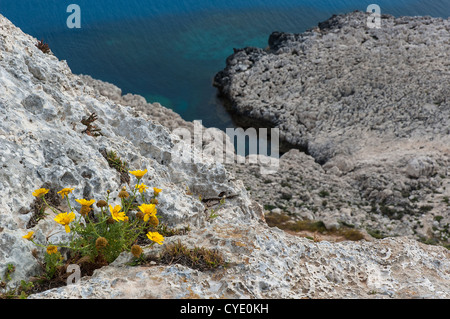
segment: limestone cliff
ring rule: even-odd
[[[235,174],[244,181],[254,197],[269,210],[282,211],[297,219],[317,220],[333,227],[344,224],[384,236],[405,236],[427,242],[449,244],[450,205],[450,147],[450,58],[450,20],[430,17],[396,17],[383,14],[380,29],[367,27],[368,14],[360,11],[334,16],[302,34],[275,32],[270,35],[267,49],[253,48],[238,49],[227,60],[227,67],[217,74],[214,82],[232,112],[250,126],[265,125],[279,128],[286,154],[282,156],[279,173],[261,177],[255,168],[236,168]]]
[[[222,165],[200,156],[196,149],[188,148],[195,160],[190,163],[175,161],[177,145],[184,142],[154,119],[130,106],[120,104],[101,94],[80,77],[73,74],[65,62],[36,48],[37,39],[25,34],[0,15],[0,274],[4,274],[9,263],[15,266],[8,288],[39,273],[43,252],[31,253],[35,246],[21,237],[31,230],[35,231],[37,240],[64,240],[65,233],[55,233],[52,212],[35,221],[32,191],[44,185],[53,190],[73,186],[76,198],[100,198],[109,190],[116,195],[124,181],[116,170],[110,167],[103,155],[105,150],[113,150],[134,169],[148,169],[151,178],[149,186],[163,188],[158,206],[163,220],[171,226],[190,226],[190,232],[166,238],[165,245],[179,240],[189,247],[200,246],[220,251],[229,266],[213,271],[201,271],[177,264],[165,265],[131,266],[127,264],[131,256],[125,252],[113,263],[95,271],[91,277],[84,277],[76,286],[64,286],[30,296],[30,298],[183,298],[187,297],[210,298],[347,298],[409,298],[414,297],[449,298],[450,266],[448,250],[442,247],[424,245],[408,238],[391,238],[382,240],[336,243],[316,242],[288,234],[265,223],[261,207],[250,198],[242,182],[236,179]],[[98,117],[96,124],[101,131],[101,136],[87,133],[82,121],[94,112]],[[214,206],[219,196],[226,196],[225,204],[216,211],[217,217],[212,219],[205,201]],[[158,254],[163,247],[145,248],[145,254]],[[67,209],[62,202],[60,209]]]

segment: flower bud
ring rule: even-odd
[[[103,237],[99,237],[98,239],[97,237],[96,244],[96,248],[99,250],[107,246],[108,244],[108,243],[107,239]]]
[[[98,208],[106,207],[107,206],[107,202],[104,200],[99,200],[96,205],[97,205]]]
[[[143,251],[141,247],[138,245],[133,245],[131,248],[131,253],[132,253],[134,257],[139,258],[141,255]]]
[[[119,192],[118,197],[121,198],[127,198],[129,197],[129,193],[124,189],[123,190]]]
[[[159,225],[159,221],[157,217],[155,215],[151,215],[149,218],[149,224],[155,227],[157,227]]]
[[[145,214],[140,211],[136,213],[136,218],[141,219],[139,220],[143,220]]]
[[[87,216],[91,210],[92,209],[88,206],[83,205],[81,208],[80,213],[83,217]]]

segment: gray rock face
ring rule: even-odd
[[[360,12],[355,12],[345,15],[335,16],[318,27],[301,34],[274,33],[270,36],[268,49],[247,48],[238,50],[228,58],[226,68],[216,75],[214,84],[225,98],[229,100],[231,110],[244,117],[267,122],[281,129],[281,138],[292,145],[306,149],[321,165],[337,155],[351,155],[363,148],[366,140],[376,138],[386,140],[421,137],[425,136],[434,138],[448,136],[450,124],[449,90],[448,83],[450,79],[448,60],[450,21],[436,18],[424,17],[401,17],[383,16],[382,29],[371,29],[366,26],[367,14]]]
[[[115,151],[121,159],[128,163],[130,169],[148,169],[148,186],[163,188],[159,201],[160,212],[169,226],[185,226],[198,227],[206,223],[207,214],[199,196],[204,199],[217,198],[220,194],[235,196],[228,201],[247,204],[235,208],[243,214],[252,215],[251,200],[246,196],[242,183],[233,179],[223,166],[198,155],[194,149],[186,148],[195,160],[188,162],[174,161],[176,145],[183,142],[165,127],[154,121],[144,113],[140,114],[129,106],[123,106],[101,96],[96,96],[94,88],[87,86],[81,78],[72,74],[66,63],[51,55],[44,54],[35,47],[36,39],[24,34],[1,16],[0,33],[1,52],[0,67],[0,167],[0,268],[1,280],[8,263],[14,264],[16,268],[13,278],[8,284],[13,285],[36,273],[38,264],[31,252],[34,246],[21,237],[32,229],[44,243],[46,235],[55,232],[52,212],[44,219],[29,227],[29,223],[33,216],[33,191],[43,186],[58,191],[65,187],[74,187],[74,198],[103,199],[108,189],[116,196],[122,185],[120,175],[115,169],[111,168],[102,154],[102,150]],[[102,136],[96,137],[83,133],[87,127],[80,122],[93,113],[97,114]],[[43,77],[37,77],[30,69],[37,70]],[[57,236],[50,236],[50,241],[59,241]],[[186,189],[191,190],[196,196],[187,195]],[[69,209],[62,204],[61,209]]]
[[[55,190],[73,186],[75,198],[102,198],[109,189],[114,197],[123,183],[120,174],[109,166],[102,154],[103,150],[113,150],[134,169],[148,169],[148,186],[163,188],[159,201],[159,213],[170,226],[191,226],[188,233],[167,238],[166,244],[180,240],[188,247],[198,246],[218,250],[228,263],[228,267],[213,271],[198,271],[181,265],[129,266],[130,255],[124,253],[113,263],[96,271],[93,276],[83,278],[77,285],[61,287],[30,296],[36,298],[176,298],[194,297],[257,298],[343,297],[366,298],[449,298],[450,268],[448,251],[442,247],[424,245],[404,237],[368,242],[317,243],[266,226],[261,205],[252,200],[242,183],[222,165],[200,154],[196,148],[187,148],[195,160],[189,163],[174,161],[177,144],[185,143],[146,113],[127,105],[119,90],[105,83],[93,88],[81,77],[72,74],[66,63],[51,55],[44,54],[35,47],[37,40],[25,34],[0,15],[0,275],[4,274],[8,264],[13,264],[16,269],[6,288],[10,288],[40,272],[39,264],[44,252],[32,253],[33,245],[21,237],[31,230],[35,231],[36,240],[41,243],[65,241],[66,233],[56,231],[52,213],[30,224],[33,214],[33,190],[43,186]],[[197,196],[213,201],[223,194],[227,197],[225,205],[216,210],[217,218],[208,219],[210,212]],[[80,122],[94,112],[98,115],[97,124],[103,134],[97,137],[84,133],[86,127]],[[158,254],[162,247],[145,248],[145,254]],[[155,106],[163,119],[170,111]],[[350,163],[338,165],[343,168],[355,165]],[[140,98],[130,97],[129,104]],[[188,187],[196,196],[186,193]],[[60,209],[68,209],[60,202]]]
[[[336,220],[365,229],[376,230],[388,236],[405,236],[448,244],[449,236],[450,208],[448,204],[449,191],[450,143],[450,73],[448,53],[450,49],[450,20],[426,17],[401,17],[383,16],[381,29],[371,29],[366,26],[367,13],[355,12],[349,14],[334,16],[317,27],[301,34],[274,33],[270,36],[268,49],[250,48],[239,49],[227,59],[227,67],[217,74],[214,83],[228,103],[229,110],[244,118],[248,125],[258,127],[261,123],[280,128],[280,137],[286,144],[277,175],[260,176],[254,167],[234,167],[235,174],[244,181],[253,196],[269,210],[277,207],[299,219],[307,217],[317,220]],[[433,227],[434,218],[446,220]],[[307,154],[292,150],[293,146]]]
[[[143,267],[132,267],[123,265],[131,257],[122,255],[120,262],[97,270],[92,277],[84,278],[76,285],[58,288],[30,296],[34,298],[186,298],[332,298],[449,298],[448,286],[450,266],[448,251],[441,247],[430,247],[404,238],[386,239],[375,242],[365,242],[361,243],[349,242],[333,244],[326,242],[315,243],[307,239],[295,237],[276,229],[270,229],[258,223],[249,223],[245,225],[233,225],[221,218],[211,228],[203,230],[204,234],[197,233],[181,239],[189,245],[200,245],[220,250],[233,266],[212,273],[203,272],[179,265]],[[231,211],[224,210],[224,216]]]

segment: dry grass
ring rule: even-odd
[[[43,53],[48,54],[50,53],[50,49],[48,44],[43,42],[43,40],[39,41],[36,45],[37,48],[43,52]]]
[[[361,240],[365,238],[364,234],[358,230],[350,227],[344,226],[338,229],[331,230],[327,230],[323,222],[319,221],[310,221],[306,220],[300,221],[294,221],[288,216],[284,214],[270,213],[265,216],[267,224],[271,227],[277,227],[290,233],[304,237],[312,238],[322,240],[329,240],[334,237],[336,241],[346,240],[355,241]],[[323,235],[318,237],[317,234]],[[326,234],[326,238],[322,236]]]
[[[159,262],[165,264],[172,264],[176,263],[195,269],[202,271],[211,270],[215,269],[221,266],[226,266],[226,263],[221,255],[218,251],[212,250],[202,247],[195,247],[191,249],[187,248],[187,247],[179,241],[169,245],[167,245],[164,249],[159,258]]]

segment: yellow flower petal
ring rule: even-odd
[[[21,238],[23,238],[29,240],[31,239],[34,233],[34,231],[31,231],[29,232],[25,235]]]
[[[74,188],[64,188],[60,191],[56,193],[60,194],[63,199],[64,199],[65,195],[66,196],[74,190]]]
[[[138,186],[137,184],[135,188],[140,190],[138,191],[141,193],[145,192],[148,188],[149,187],[144,184],[139,184]]]
[[[42,197],[49,192],[49,189],[41,188],[36,190],[32,193],[33,196],[38,197]]]
[[[125,221],[126,217],[125,213],[120,211],[122,209],[120,205],[116,205],[114,208],[112,205],[109,205],[110,212],[113,219],[117,221]]]
[[[122,209],[120,205],[116,205],[114,208],[112,205],[109,205],[109,209],[111,213],[111,214],[120,212],[121,208]]]
[[[57,215],[54,219],[56,222],[64,226],[65,226],[65,230],[68,234],[70,231],[70,227],[68,226],[75,218],[75,213],[72,212],[70,213],[65,212],[67,213],[62,213]]]
[[[157,232],[149,232],[148,234],[147,232],[147,237],[152,241],[157,243],[161,246],[164,240],[164,237]]]
[[[145,204],[145,203],[139,206],[138,207],[143,214],[144,212],[144,216],[143,218],[144,222],[147,222],[152,216],[156,216],[157,211],[156,206],[155,204]]]
[[[156,215],[157,211],[156,206],[155,204],[145,204],[145,203],[137,207],[141,210],[142,214],[143,213],[147,215]]]
[[[92,205],[92,204],[96,202],[95,201],[94,199],[89,200],[81,199],[75,199],[75,201],[76,201],[83,206],[87,206],[88,207]]]
[[[56,246],[50,245],[49,247],[48,245],[46,252],[47,250],[47,253],[51,255],[52,254],[57,253],[58,251]]]
[[[129,171],[130,174],[134,175],[137,179],[141,179],[147,172],[147,169],[143,170],[141,170]]]

